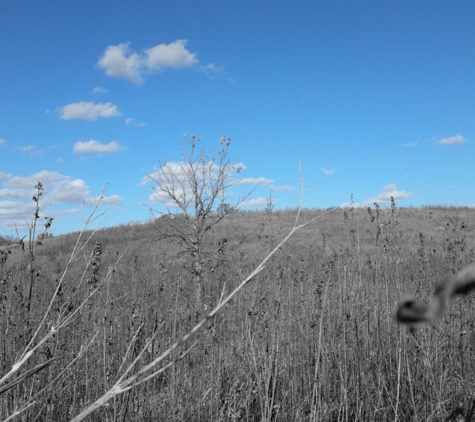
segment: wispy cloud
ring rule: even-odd
[[[259,177],[257,178],[244,178],[237,181],[236,185],[256,185],[272,189],[277,191],[280,190],[289,190],[293,189],[292,187],[284,185],[285,186],[277,186],[275,185],[275,181],[272,179],[268,179],[264,177]]]
[[[99,117],[106,118],[115,117],[121,115],[116,105],[110,102],[104,103],[99,103],[80,101],[80,102],[68,104],[60,109],[60,117],[64,120],[79,119],[91,121],[95,120]]]
[[[335,170],[324,168],[326,167],[323,167],[319,169],[326,175],[331,175],[335,173]]]
[[[375,203],[378,203],[380,205],[389,205],[391,202],[391,197],[393,197],[396,202],[406,199],[410,198],[413,194],[402,190],[398,190],[396,184],[390,184],[383,187],[378,195],[366,199],[359,203],[353,204],[353,206],[358,207],[366,207],[371,206]],[[348,207],[352,205],[348,202],[341,204],[341,207]]]
[[[128,117],[130,118],[126,118],[125,121],[126,125],[131,126],[139,127],[143,127],[147,125],[146,124],[145,122],[141,122],[137,123],[136,122],[134,118]]]
[[[23,152],[30,152],[36,148],[32,145],[27,146],[17,147],[15,149],[20,151]]]
[[[418,143],[419,142],[408,142],[410,143],[406,143],[402,144],[402,146],[407,147],[417,147]]]
[[[36,147],[32,145],[30,145],[26,146],[16,147],[15,149],[27,154],[31,156],[36,156],[42,153],[44,151],[37,149],[35,149]]]
[[[199,69],[206,74],[211,75],[220,75],[223,73],[224,67],[222,66],[218,66],[213,62],[206,65],[202,65]]]
[[[235,84],[236,80],[235,79],[228,76],[224,66],[220,65],[216,65],[214,62],[212,62],[206,65],[202,65],[199,67],[199,71],[204,74],[213,79],[220,78],[224,78],[228,83]]]
[[[26,176],[20,176],[9,173],[0,172],[0,229],[14,229],[15,225],[20,229],[25,229],[30,222],[34,211],[35,205],[31,199],[38,181],[42,183],[44,190],[41,200],[40,217],[49,217],[82,211],[79,207],[66,210],[60,207],[69,204],[78,205],[87,204],[94,204],[96,197],[92,196],[88,187],[83,179],[74,179],[69,176],[46,170]],[[111,195],[104,198],[103,203],[110,205],[121,203],[122,199],[117,195]]]
[[[258,177],[260,178],[244,178],[239,180],[236,184],[237,185],[259,185],[265,187],[270,187],[274,185],[274,181],[273,179],[269,179],[262,177]]]
[[[128,148],[122,146],[115,141],[113,141],[107,144],[100,143],[99,141],[91,139],[91,140],[84,142],[79,141],[74,144],[74,153],[80,154],[83,153],[110,153],[117,152]]]
[[[438,141],[437,143],[440,145],[458,145],[466,142],[466,138],[465,138],[460,134],[457,135],[452,137],[444,138]]]
[[[287,190],[294,190],[295,188],[291,186],[285,185],[281,185],[283,186],[276,186],[272,187],[272,190],[278,191]]]
[[[100,197],[102,196],[97,196],[93,198],[94,203],[96,203],[100,201],[103,205],[113,206],[121,203],[122,202],[122,198],[118,195],[113,194],[115,195]]]
[[[178,69],[192,66],[199,63],[195,53],[191,53],[186,47],[187,40],[177,40],[168,44],[159,44],[151,48],[143,50],[141,53],[131,50],[130,43],[123,43],[116,45],[111,45],[107,47],[97,63],[97,67],[104,70],[105,74],[109,76],[125,79],[136,84],[143,84],[143,77],[142,73],[145,71],[162,71],[168,68]]]
[[[240,207],[255,207],[266,206],[268,202],[268,198],[260,197],[259,198],[251,199],[247,201],[242,202],[239,206]]]
[[[101,87],[97,86],[93,88],[92,93],[92,94],[96,94],[107,93],[107,89],[103,87]]]
[[[7,141],[5,139],[1,138],[0,139],[0,146],[5,146],[7,145]]]

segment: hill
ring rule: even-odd
[[[393,318],[398,302],[408,296],[429,299],[434,282],[447,273],[453,273],[475,261],[475,209],[450,207],[397,208],[394,203],[391,208],[317,210],[302,209],[298,224],[317,218],[314,222],[300,229],[274,253],[263,269],[213,318],[207,320],[200,332],[144,374],[140,369],[158,359],[175,340],[186,333],[250,274],[294,226],[298,210],[230,213],[213,229],[204,247],[212,258],[198,279],[188,252],[162,234],[173,224],[181,224],[179,219],[162,218],[143,224],[131,224],[44,239],[34,252],[34,260],[19,247],[5,246],[0,251],[1,342],[0,359],[4,381],[0,386],[0,415],[4,418],[29,405],[21,414],[28,420],[70,420],[108,391],[125,372],[141,381],[155,370],[167,368],[98,408],[88,420],[186,420],[195,421],[262,420],[277,421],[300,420],[442,420],[461,406],[469,409],[475,375],[473,358],[475,316],[471,296],[455,299],[443,320],[412,335]],[[16,373],[8,374],[31,340],[37,348]],[[31,302],[28,298],[28,280],[33,280]]]

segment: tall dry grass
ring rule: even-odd
[[[0,414],[2,421],[18,412],[11,420],[72,420],[88,409],[93,409],[86,420],[250,421],[434,421],[468,415],[473,399],[475,367],[472,355],[475,346],[473,296],[452,296],[436,324],[419,328],[412,334],[393,317],[399,302],[407,296],[430,302],[435,282],[448,274],[454,274],[475,261],[474,244],[475,211],[468,209],[399,209],[344,209],[320,217],[317,223],[303,226],[282,244],[278,244],[294,227],[296,211],[273,211],[271,215],[241,212],[214,229],[214,239],[227,238],[229,246],[215,270],[207,272],[201,298],[203,308],[197,308],[188,276],[168,245],[147,243],[144,239],[151,227],[138,225],[96,231],[87,245],[79,242],[81,249],[67,266],[75,244],[68,236],[45,240],[34,261],[40,268],[32,295],[33,325],[39,325],[52,296],[56,295],[38,338],[44,338],[61,320],[69,323],[46,339],[5,385],[20,381],[0,395]],[[24,317],[20,292],[26,268],[22,255],[16,250],[0,261],[2,308],[0,313],[2,377],[9,372],[25,349]],[[223,310],[224,300],[257,268],[254,279],[230,297]],[[299,220],[305,223],[323,212],[303,209]],[[243,245],[233,248],[236,233],[252,232]],[[171,346],[198,327],[200,332],[170,351]],[[145,377],[165,367],[163,371],[140,383]],[[258,268],[272,249],[274,255]]]

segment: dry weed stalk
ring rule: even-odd
[[[47,230],[51,227],[53,219],[52,217],[44,217],[48,221],[44,225],[45,228],[43,233],[36,237],[36,233],[38,222],[40,218],[39,211],[40,213],[40,199],[44,191],[42,184],[38,180],[38,184],[35,186],[36,192],[31,199],[35,202],[35,211],[33,215],[34,217],[32,221],[28,226],[28,241],[25,246],[24,237],[20,238],[17,227],[15,226],[18,242],[23,251],[27,250],[27,259],[28,263],[27,268],[28,277],[27,295],[26,299],[27,301],[27,309],[29,315],[30,313],[33,287],[35,276],[35,270],[33,266],[35,259],[36,246],[42,245],[41,240],[45,238],[47,234]],[[27,324],[29,326],[30,321],[28,317]]]
[[[411,330],[423,325],[435,323],[444,313],[451,298],[458,295],[466,295],[475,290],[475,264],[467,267],[453,275],[447,275],[437,282],[435,286],[435,297],[428,303],[415,298],[408,299],[399,304],[396,314],[396,318],[398,322],[408,325]]]
[[[0,394],[4,393],[27,378],[41,371],[54,362],[62,358],[52,358],[30,370],[26,371],[19,375],[17,375],[31,357],[50,339],[57,333],[75,320],[79,312],[88,302],[94,294],[98,291],[100,284],[94,289],[90,293],[77,307],[68,314],[64,304],[60,313],[56,321],[52,323],[48,331],[40,337],[40,332],[46,327],[48,317],[51,313],[55,301],[58,296],[67,274],[74,261],[89,243],[96,232],[96,229],[83,241],[84,233],[91,223],[105,215],[109,209],[101,213],[96,215],[99,206],[104,196],[105,188],[96,202],[92,211],[88,218],[83,218],[83,226],[78,236],[62,275],[50,300],[48,306],[34,332],[20,355],[7,373],[0,378]],[[81,358],[92,342],[92,339],[88,345],[84,346],[75,357],[60,373],[56,378],[52,380],[29,400],[23,407],[14,411],[4,422],[9,420],[25,411],[35,403],[40,394],[59,379],[74,362]],[[108,273],[104,278],[104,280],[111,276],[112,270],[110,268]],[[45,229],[49,228],[51,222],[49,220]],[[92,335],[93,341],[98,333],[97,332]],[[79,283],[80,286],[84,278],[84,274]],[[122,258],[123,254],[117,259],[117,263]],[[38,205],[39,194],[35,201]],[[42,185],[38,183],[37,189]],[[38,212],[38,206],[37,204],[36,216]],[[86,263],[86,268],[91,263]],[[30,227],[30,239],[32,231]],[[14,380],[11,379],[16,376]],[[99,225],[104,221],[102,220]]]

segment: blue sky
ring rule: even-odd
[[[299,158],[305,185],[303,206],[321,208],[348,203],[353,193],[355,204],[363,206],[377,201],[384,205],[393,196],[399,206],[436,204],[466,206],[475,205],[474,127],[475,3],[471,1],[160,1],[115,1],[45,2],[4,0],[0,8],[0,234],[13,234],[15,224],[22,230],[32,217],[32,197],[37,180],[45,186],[41,216],[54,216],[52,234],[79,230],[95,199],[106,186],[104,206],[114,205],[107,215],[105,226],[149,219],[147,205],[161,211],[159,204],[150,201],[154,185],[142,183],[145,173],[153,173],[161,161],[179,163],[181,159],[179,140],[184,132],[202,137],[200,145],[210,151],[220,149],[220,136],[230,137],[229,158],[245,167],[239,176],[247,181],[232,190],[229,202],[254,188],[243,209],[262,209],[271,189],[276,208],[296,207],[299,202]]]

